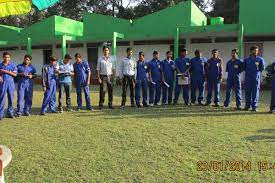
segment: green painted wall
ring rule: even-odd
[[[9,45],[16,44],[20,38],[20,33],[22,29],[20,28],[14,27],[12,26],[0,25],[0,33],[1,31],[0,37],[0,41],[8,41],[8,43]]]
[[[274,36],[275,31],[274,10],[275,5],[275,1],[273,0],[266,0],[262,1],[254,0],[240,0],[240,12],[239,23],[244,24],[245,30],[245,35],[264,35],[273,34]]]

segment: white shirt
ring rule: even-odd
[[[109,76],[113,74],[113,70],[115,70],[115,66],[114,59],[112,56],[108,56],[108,57],[103,56],[99,58],[98,57],[97,68],[96,70],[100,72],[100,75],[105,75]]]
[[[137,63],[135,59],[131,57],[131,58],[126,57],[122,59],[120,70],[120,76],[122,79],[123,75],[130,76],[135,76],[136,72]]]

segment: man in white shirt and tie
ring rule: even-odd
[[[128,86],[130,86],[130,93],[131,103],[131,107],[135,107],[135,101],[134,103],[135,94],[134,96],[135,81],[136,69],[137,63],[135,59],[133,57],[132,59],[133,52],[132,48],[127,48],[126,53],[127,51],[127,57],[125,57],[120,65],[120,79],[122,80],[123,90],[122,95],[122,99],[121,108],[125,108],[126,100],[126,95]]]

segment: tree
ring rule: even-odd
[[[230,0],[232,1],[224,0],[215,0],[214,2],[213,11],[209,14],[214,17],[216,16],[220,16],[225,18],[225,23],[236,23],[238,22],[239,14],[239,0]]]

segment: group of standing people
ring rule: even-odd
[[[133,59],[133,52],[132,48],[127,48],[126,55],[117,67],[114,59],[109,52],[109,47],[103,46],[103,56],[98,59],[97,66],[97,78],[100,85],[99,108],[101,110],[105,101],[105,95],[108,91],[108,104],[109,108],[114,109],[113,104],[113,86],[117,75],[122,85],[122,100],[120,108],[125,108],[126,104],[127,89],[130,88],[130,93],[131,107],[149,107],[164,105],[177,105],[181,92],[185,105],[204,105],[209,106],[212,102],[212,95],[214,90],[214,103],[216,107],[220,107],[220,86],[223,76],[223,61],[220,57],[217,49],[212,50],[212,57],[208,60],[202,56],[202,52],[196,49],[194,58],[189,59],[187,49],[182,49],[178,58],[174,62],[172,59],[173,55],[173,51],[167,51],[165,60],[160,61],[158,52],[154,50],[152,60],[148,62],[145,61],[145,56],[144,52],[139,52],[139,60]],[[83,89],[86,101],[86,110],[94,111],[91,103],[89,87],[91,82],[91,70],[88,62],[83,60],[81,54],[75,53],[75,63],[71,63],[72,58],[69,54],[65,55],[64,59],[58,62],[55,57],[50,57],[50,63],[42,67],[42,83],[44,91],[44,97],[41,109],[41,115],[45,115],[48,107],[51,113],[63,112],[62,98],[64,93],[66,97],[66,106],[67,111],[73,111],[72,107],[70,94],[73,80],[76,87],[77,99],[77,111],[82,110],[82,91]],[[32,57],[29,55],[25,55],[23,63],[16,66],[11,61],[11,55],[7,52],[3,52],[3,60],[0,66],[0,121],[4,116],[4,110],[6,94],[8,99],[8,105],[7,116],[11,118],[22,115],[29,116],[31,112],[34,86],[34,80],[37,76],[36,68],[31,63]],[[242,61],[238,56],[238,49],[233,49],[231,53],[231,58],[226,65],[226,71],[228,74],[226,85],[226,99],[223,105],[225,107],[229,107],[231,100],[231,92],[233,88],[236,96],[236,110],[242,110],[242,90],[241,73],[245,71],[245,105],[244,110],[258,111],[258,107],[261,81],[261,74],[265,68],[265,64],[264,59],[259,56],[259,48],[253,45],[250,50],[250,56]],[[275,62],[272,65],[272,96],[270,110],[271,113],[275,113]],[[17,77],[18,84],[17,91],[17,110],[15,113],[12,106],[15,89],[14,78]],[[58,90],[58,107],[56,111],[56,92]],[[204,103],[204,95],[206,89],[207,92],[206,102]],[[148,91],[149,93],[149,104],[148,101]]]

